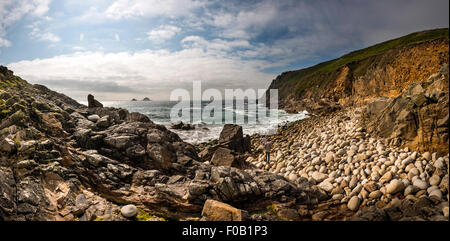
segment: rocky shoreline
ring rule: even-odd
[[[280,128],[277,134],[267,137],[274,145],[275,151],[270,164],[264,164],[260,136],[244,136],[240,126],[226,124],[217,142],[195,146],[181,140],[178,135],[165,128],[152,122],[147,116],[122,109],[103,107],[90,96],[90,106],[82,105],[66,96],[39,85],[31,85],[2,66],[0,72],[0,107],[1,111],[0,132],[0,220],[9,221],[65,220],[96,221],[229,220],[407,220],[448,220],[448,176],[449,156],[437,153],[417,152],[396,146],[392,139],[382,139],[369,134],[361,124],[362,109],[351,108],[299,121]]]

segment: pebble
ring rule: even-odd
[[[405,196],[407,196],[411,194],[415,194],[415,193],[420,190],[416,187],[412,185],[410,185],[406,187],[404,193]]]
[[[424,181],[420,179],[416,179],[413,181],[413,185],[419,189],[420,190],[424,190],[428,188],[428,186],[427,182]]]
[[[407,165],[413,162],[413,159],[409,157],[408,157],[401,162],[403,166],[404,165]]]
[[[391,171],[389,171],[385,173],[379,180],[379,182],[383,184],[384,183],[385,183],[389,182],[392,178],[392,176],[393,176]]]
[[[404,187],[404,183],[402,181],[395,179],[393,179],[386,187],[386,193],[390,194],[394,194],[398,192],[403,191]]]
[[[342,194],[334,194],[332,197],[333,200],[340,200],[345,196]]]
[[[96,114],[92,115],[90,115],[88,116],[88,120],[95,122],[99,120],[100,118],[100,116]]]
[[[354,211],[358,210],[360,204],[360,200],[359,197],[355,196],[353,196],[348,202],[347,206],[350,210]]]
[[[449,216],[449,207],[447,206],[442,209],[442,210],[444,217],[448,218]]]
[[[296,174],[292,173],[288,176],[288,178],[289,180],[294,181],[298,179],[298,176]]]
[[[327,164],[333,161],[334,161],[334,155],[336,155],[332,152],[328,152],[325,158],[325,161]]]
[[[325,180],[318,185],[321,189],[322,189],[328,192],[331,192],[332,191],[334,187],[333,186],[328,180]]]
[[[431,186],[435,186],[439,185],[440,181],[441,181],[439,176],[437,175],[433,175],[429,180],[429,182]]]
[[[436,168],[444,168],[445,166],[445,165],[442,159],[440,157],[439,159],[435,161],[434,166]]]
[[[358,180],[356,176],[355,177],[354,175],[350,181],[349,186],[351,189],[355,187],[356,187],[357,183],[358,185]]]
[[[369,198],[376,199],[380,198],[383,194],[382,193],[380,190],[375,190],[377,191],[374,191],[369,194]]]
[[[138,210],[136,206],[131,204],[124,206],[121,208],[121,212],[122,216],[127,217],[125,218],[130,218],[134,217],[138,214]]]
[[[429,196],[431,197],[433,196],[437,198],[439,200],[443,199],[442,198],[442,193],[440,189],[434,189],[434,190],[430,192]]]
[[[314,172],[311,176],[313,180],[319,183],[326,179],[328,177],[327,175],[316,171],[317,172]]]

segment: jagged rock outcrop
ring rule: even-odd
[[[102,104],[98,101],[95,99],[93,95],[89,94],[87,97],[88,103],[88,107],[90,108],[103,107],[103,104]]]
[[[449,136],[448,122],[449,114],[449,84],[448,65],[443,65],[441,70],[423,81],[414,83],[400,96],[393,98],[382,98],[374,100],[367,105],[363,118],[368,131],[384,138],[390,138],[393,145],[400,146],[404,144],[414,150],[423,151],[439,152],[442,154],[448,154]]]

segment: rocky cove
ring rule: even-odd
[[[104,107],[91,96],[88,107],[41,85],[31,85],[2,66],[0,70],[1,83],[0,98],[1,117],[0,128],[0,220],[82,220],[86,221],[131,220],[258,220],[448,220],[448,174],[449,160],[448,149],[437,152],[412,150],[398,139],[407,134],[382,136],[377,130],[383,123],[378,116],[390,115],[403,122],[395,122],[397,126],[407,123],[407,119],[398,118],[404,109],[387,108],[395,101],[414,101],[423,96],[425,100],[412,108],[429,108],[433,105],[448,105],[448,64],[430,78],[419,83],[421,88],[414,86],[397,99],[376,101],[364,107],[353,107],[318,115],[284,126],[273,136],[264,136],[275,145],[271,163],[265,164],[260,135],[243,136],[241,126],[225,125],[218,141],[194,146],[181,140],[178,135],[160,125],[155,124],[145,115],[116,108]],[[445,118],[436,120],[442,137],[436,139],[448,143],[448,106]],[[393,126],[391,131],[395,132],[400,128]]]

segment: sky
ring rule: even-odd
[[[192,81],[201,81],[203,90],[210,88],[223,89],[267,88],[275,77],[283,72],[308,67],[358,49],[414,32],[430,29],[449,27],[449,0],[376,0],[371,1],[349,0],[288,0],[278,1],[262,0],[258,1],[174,0],[18,0],[0,0],[0,64],[5,65],[17,75],[32,83],[42,84],[78,100],[86,100],[86,96],[90,93],[100,100],[128,100],[135,98],[149,97],[154,100],[168,100],[172,91],[177,88],[192,89]]]

